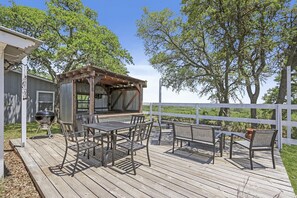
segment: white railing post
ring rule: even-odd
[[[196,104],[196,124],[199,125],[199,106],[200,105]]]
[[[277,140],[278,149],[281,150],[282,148],[282,108],[280,104],[277,104],[276,107],[276,127],[278,131],[278,139],[277,137],[278,141]]]
[[[288,122],[287,129],[287,136],[288,140],[290,140],[292,136],[291,135],[291,123],[290,125],[291,119],[291,66],[288,66],[287,69],[287,124]]]
[[[152,108],[153,104],[151,102],[150,104],[150,121],[152,121],[152,116],[153,106]]]
[[[160,78],[159,81],[159,100],[158,113],[158,117],[160,124],[161,122],[161,110],[162,96],[162,78]]]

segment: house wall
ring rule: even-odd
[[[5,124],[12,123],[21,123],[21,87],[22,77],[21,72],[13,71],[9,71],[5,72],[4,79],[4,106],[4,118]],[[27,86],[28,90],[27,91],[28,96],[27,107],[27,117],[28,123],[35,120],[36,109],[37,91],[52,91],[56,92],[57,88],[56,84],[53,83],[47,80],[32,76],[33,75],[28,75],[27,82]]]

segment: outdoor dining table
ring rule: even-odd
[[[106,153],[106,154],[111,151],[112,155],[112,165],[114,165],[114,155],[116,146],[116,139],[115,135],[118,130],[128,129],[130,130],[137,125],[133,124],[131,124],[123,122],[117,121],[110,121],[108,122],[93,123],[87,124],[82,124],[82,126],[88,128],[88,129],[99,130],[101,135],[101,149],[102,147],[101,157],[102,165],[106,166],[105,161],[105,154],[103,144],[103,140],[104,136],[109,136],[112,144],[110,149],[108,146]]]

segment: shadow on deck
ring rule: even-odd
[[[250,170],[247,150],[239,150],[239,147],[235,147],[234,158],[230,161],[229,156],[228,149],[224,150],[223,157],[219,157],[219,152],[215,159],[215,164],[212,164],[212,159],[210,154],[207,150],[193,149],[188,147],[178,148],[173,155],[171,152],[171,146],[167,145],[150,145],[150,153],[152,165],[153,166],[149,167],[145,151],[139,151],[135,157],[137,169],[137,175],[133,175],[130,158],[123,152],[117,150],[115,166],[108,165],[106,168],[102,166],[98,156],[100,156],[100,150],[97,150],[96,156],[88,158],[81,153],[77,172],[73,177],[69,176],[73,167],[73,162],[76,157],[74,151],[67,156],[65,167],[61,170],[59,167],[62,161],[65,147],[64,140],[62,135],[56,135],[52,138],[48,139],[28,139],[27,144],[25,148],[19,147],[20,143],[20,139],[11,140],[11,143],[24,162],[41,195],[45,197],[295,197],[293,190],[282,162],[278,151],[275,152],[276,164],[276,169],[272,168],[270,153],[260,152],[255,152],[254,170]]]

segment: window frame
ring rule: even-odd
[[[52,94],[53,96],[53,102],[52,100],[53,110],[51,111],[55,111],[54,110],[55,105],[54,107],[55,104],[55,92],[53,91],[42,91],[38,90],[37,92],[36,90],[36,112],[40,111],[39,108],[39,94],[42,93]]]

